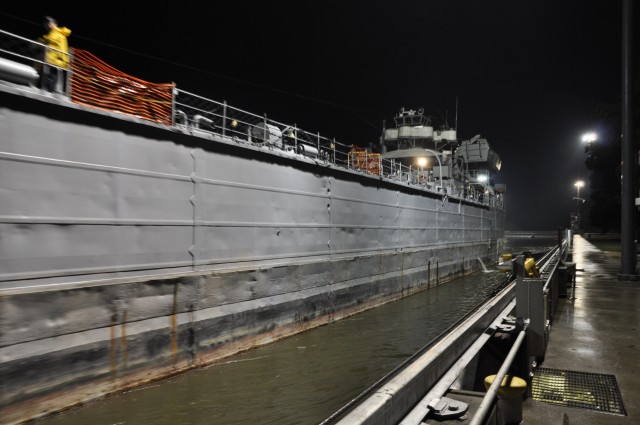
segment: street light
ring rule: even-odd
[[[420,179],[424,181],[424,168],[427,164],[427,158],[423,157],[419,157],[417,160],[417,164],[420,168]]]
[[[577,204],[576,205],[576,210],[577,228],[579,231],[581,219],[580,218],[580,204],[584,202],[585,200],[581,198],[580,197],[580,188],[584,187],[584,181],[580,180],[579,180],[574,183],[577,192],[575,199]]]
[[[579,197],[580,193],[580,188],[584,187],[584,181],[580,180],[576,181],[574,184],[575,188],[576,186],[577,193],[576,197],[573,198],[577,200],[577,204],[579,207],[580,203],[580,202],[584,202],[584,199],[583,199]]]
[[[424,149],[424,150],[429,152],[437,159],[439,167],[439,173],[440,187],[443,188],[442,179],[442,166],[440,158],[438,157],[438,153],[430,149]],[[425,160],[426,162],[426,157]]]
[[[583,143],[584,142],[588,144],[597,140],[597,134],[593,132],[589,132],[584,134],[581,139]]]
[[[593,132],[589,132],[582,135],[581,140],[585,145],[585,150],[584,148],[586,154],[590,155],[591,151],[591,144],[597,140],[598,138],[597,134]]]

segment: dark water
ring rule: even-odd
[[[513,253],[513,256],[527,252],[529,252],[537,258],[536,254],[546,252],[552,248],[557,244],[557,237],[542,237],[538,236],[533,238],[519,238],[507,239],[505,246],[505,252]]]
[[[467,276],[406,298],[235,356],[222,363],[191,371],[136,390],[108,397],[38,422],[42,424],[224,424],[318,424],[436,337],[486,299],[496,287],[504,283],[505,275],[498,272],[481,273]],[[506,244],[515,253],[533,248],[542,250],[544,243],[527,243]],[[555,241],[547,242],[548,247]]]

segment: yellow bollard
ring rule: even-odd
[[[503,418],[501,423],[506,425],[511,424],[519,424],[522,420],[522,414],[523,396],[526,390],[527,385],[526,381],[518,377],[506,375],[503,379],[498,390],[498,414]],[[484,380],[485,388],[488,390],[495,379],[496,375],[489,375]]]

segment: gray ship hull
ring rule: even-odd
[[[234,353],[362,311],[479,269],[481,263],[494,263],[503,247],[504,210],[461,200],[277,150],[240,142],[231,138],[168,127],[60,101],[8,87],[0,87],[0,377],[0,416],[8,423],[23,420],[211,362]]]

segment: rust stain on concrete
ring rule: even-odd
[[[116,374],[117,368],[117,357],[116,359],[117,351],[117,346],[118,342],[116,338],[117,315],[115,313],[111,318],[111,324],[109,329],[110,335],[110,370],[114,379]]]
[[[126,309],[123,313],[121,324],[121,348],[123,364],[125,369],[127,368],[128,364],[127,340],[126,332],[127,318],[127,313]]]
[[[174,286],[173,300],[172,311],[170,317],[170,337],[171,349],[173,364],[176,365],[177,361],[177,294],[178,286],[176,283]]]

